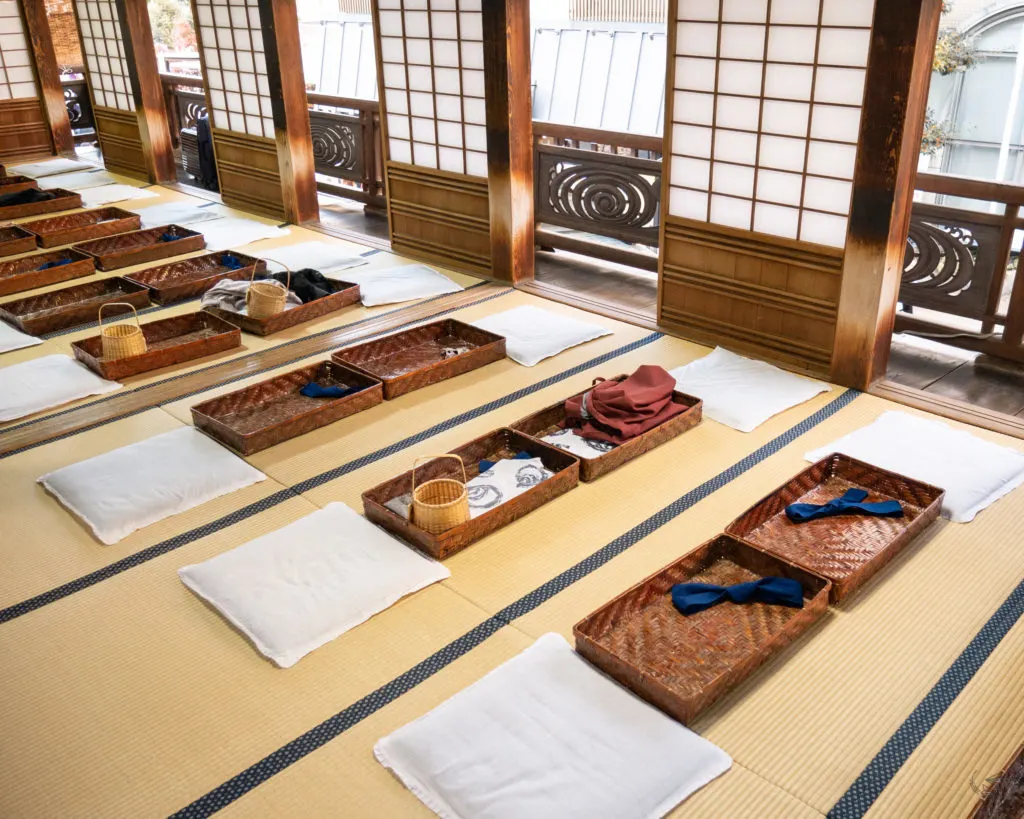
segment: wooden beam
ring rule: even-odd
[[[514,283],[534,279],[534,224],[533,135],[531,95],[529,3],[524,0],[488,0],[481,5],[484,59],[490,226],[492,255],[492,275],[497,279]]]
[[[319,219],[312,140],[304,80],[296,4],[294,0],[259,0],[259,6],[265,49],[280,172],[284,211],[287,221],[299,224]]]
[[[31,45],[43,111],[49,128],[54,150],[57,154],[74,151],[74,141],[65,102],[64,92],[54,49],[44,0],[22,0],[21,6],[27,34]]]
[[[870,56],[865,82],[866,89],[859,140],[832,362],[832,381],[862,390],[884,375],[887,364],[912,204],[916,168],[942,0],[878,0],[875,7]]]

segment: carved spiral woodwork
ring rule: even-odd
[[[201,93],[185,91],[180,89],[175,91],[175,96],[177,101],[179,120],[182,128],[195,128],[197,119],[207,113],[207,108],[204,95]]]
[[[347,180],[362,181],[363,173],[363,145],[362,124],[359,118],[319,111],[310,110],[309,114],[315,169],[319,173]]]
[[[536,160],[536,208],[538,221],[639,244],[657,245],[662,163],[614,154],[557,147],[538,144]]]

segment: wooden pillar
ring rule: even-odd
[[[191,0],[202,61],[221,196],[226,203],[297,224],[319,218],[308,110],[302,67],[296,5],[294,0],[258,0],[257,5],[215,3],[210,0]]]
[[[875,9],[872,44],[846,248],[833,355],[832,380],[862,390],[886,372],[913,198],[915,177],[941,5],[940,0],[906,0],[887,2],[878,1]]]
[[[32,49],[43,112],[48,125],[55,154],[74,151],[74,143],[50,29],[48,23],[44,0],[22,0],[21,6],[27,35]]]
[[[167,116],[163,98],[146,0],[75,0],[76,18],[83,49],[97,135],[105,166],[112,171],[156,183],[176,180],[176,171]]]
[[[534,278],[534,196],[529,3],[524,0],[494,0],[482,3],[482,28],[483,32],[492,276],[512,283]]]

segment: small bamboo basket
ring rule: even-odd
[[[432,534],[440,534],[468,521],[470,514],[465,466],[460,456],[451,454],[418,457],[413,465],[412,476],[412,502],[410,508],[410,521],[420,528]],[[452,478],[441,478],[428,481],[416,487],[416,468],[423,460],[432,460],[437,458],[450,458],[458,461],[463,473],[462,481]]]
[[[248,316],[254,319],[265,319],[283,312],[287,303],[287,298],[290,288],[290,278],[292,272],[288,266],[275,261],[276,264],[280,264],[287,272],[287,279],[284,288],[276,280],[264,281],[254,281],[258,265],[254,266],[250,281],[250,286],[246,294],[246,306]]]
[[[147,351],[147,343],[135,307],[127,302],[111,302],[100,306],[98,313],[98,321],[102,345],[102,355],[104,360],[115,360],[140,355]],[[103,326],[102,319],[103,308],[115,306],[129,307],[134,315],[136,324],[122,323]]]

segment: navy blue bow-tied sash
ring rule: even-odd
[[[760,603],[798,608],[803,608],[803,591],[800,582],[792,579],[777,577],[766,577],[759,580],[728,586],[698,583],[685,583],[673,585],[671,592],[673,604],[681,613],[688,616],[728,601],[738,604]]]
[[[344,388],[336,386],[323,386],[315,382],[311,382],[300,388],[300,393],[304,396],[314,398],[341,398],[361,391],[364,387],[359,386],[347,387]]]
[[[842,496],[822,505],[799,503],[789,505],[785,510],[787,516],[793,523],[801,523],[827,517],[843,515],[860,515],[880,517],[902,517],[904,513],[901,504],[896,500],[868,503],[863,502],[868,495],[866,490],[853,488],[846,491]]]

